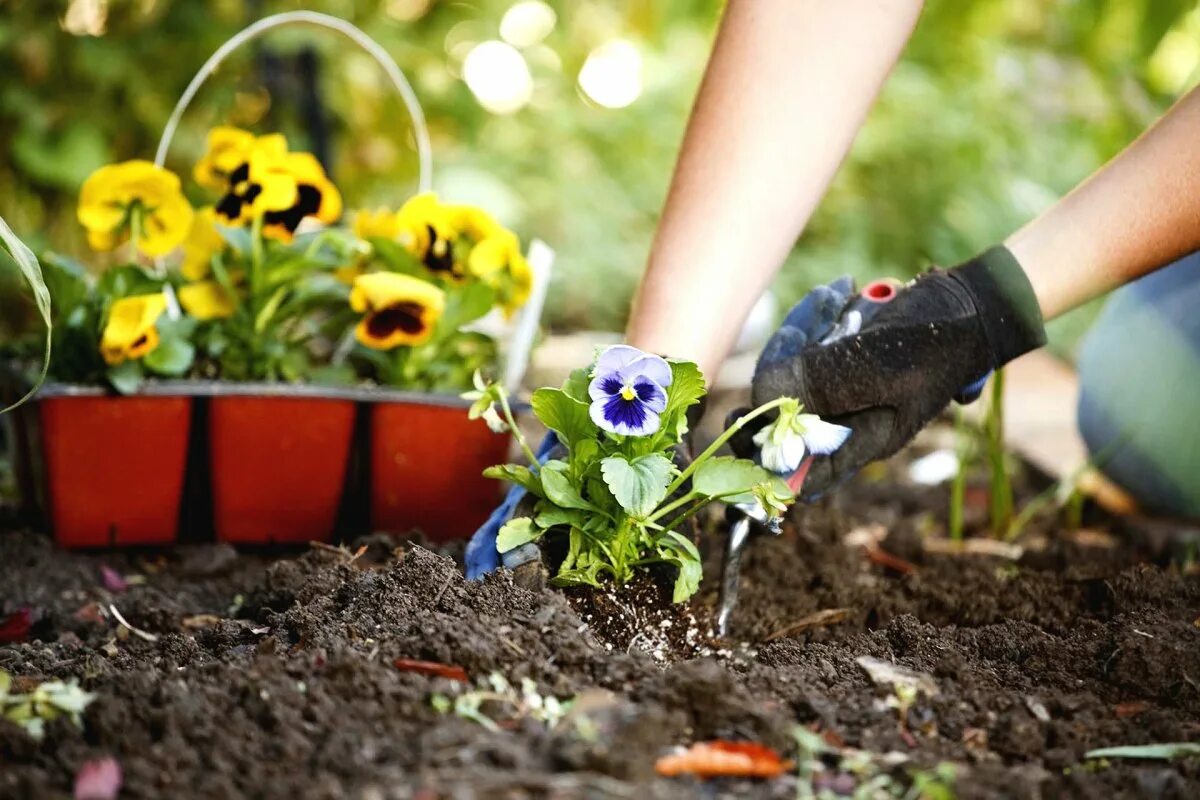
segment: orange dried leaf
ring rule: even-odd
[[[436,662],[399,658],[394,661],[394,666],[401,671],[410,672],[453,680],[466,683],[468,679],[467,673],[462,667],[444,664]]]
[[[695,743],[685,750],[662,757],[656,763],[655,767],[658,774],[667,777],[689,774],[705,779],[719,777],[746,777],[769,778],[777,777],[791,768],[791,763],[783,760],[776,751],[763,745],[751,742],[736,742],[721,740]]]

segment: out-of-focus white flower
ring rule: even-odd
[[[836,451],[850,437],[851,431],[848,427],[822,421],[818,415],[801,413],[803,407],[798,401],[790,399],[781,405],[776,419],[757,433],[752,440],[760,449],[760,461],[763,467],[778,474],[792,473],[798,468],[807,454],[826,455]]]

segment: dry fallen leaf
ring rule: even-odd
[[[394,661],[394,666],[401,671],[445,678],[465,683],[469,680],[466,671],[461,667],[434,662],[410,659],[399,658]]]
[[[198,629],[216,626],[222,619],[214,614],[198,614],[183,618],[181,623],[184,628],[191,629]]]
[[[791,769],[791,763],[783,760],[775,750],[757,743],[716,740],[705,742],[699,742],[684,750],[657,759],[655,766],[657,773],[668,778],[688,773],[704,779],[718,777],[747,777],[770,778],[776,777]]]
[[[843,622],[849,614],[849,609],[843,608],[832,608],[818,611],[808,615],[772,633],[764,641],[773,641],[777,639],[795,635],[811,628],[822,627]]]

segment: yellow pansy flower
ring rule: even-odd
[[[183,244],[184,255],[181,270],[182,275],[190,281],[198,281],[207,277],[211,269],[211,258],[225,248],[225,241],[216,228],[214,207],[208,206],[200,209],[196,212],[188,235]]]
[[[295,181],[297,192],[294,203],[282,210],[269,210],[264,215],[264,234],[285,241],[290,241],[303,218],[312,217],[325,224],[336,222],[342,213],[342,200],[339,192],[328,178],[320,162],[310,153],[298,152],[287,154],[284,158],[284,168]]]
[[[150,294],[136,295],[116,300],[111,306],[101,340],[100,349],[105,362],[111,365],[117,365],[129,360],[141,358],[156,348],[160,340],[155,325],[158,318],[166,310],[167,300],[162,291]]]
[[[247,162],[256,142],[254,134],[244,130],[228,126],[218,126],[208,132],[206,153],[193,168],[193,176],[198,184],[215,191],[226,191],[231,175],[238,167]],[[283,143],[283,149],[286,150],[286,142],[281,135],[276,135]]]
[[[215,207],[216,221],[230,225],[242,224],[272,211],[284,211],[292,207],[298,200],[297,182],[288,165],[285,139],[280,134],[256,138],[246,160],[230,173],[225,187],[226,192]]]
[[[478,242],[504,231],[503,227],[499,225],[491,215],[478,207],[466,205],[448,205],[443,208],[454,226],[461,234],[466,236],[473,242]]]
[[[532,270],[521,252],[519,241],[515,234],[502,230],[477,243],[472,249],[468,258],[469,272],[491,287],[496,293],[496,302],[508,318],[527,302],[532,288]]]
[[[88,177],[81,189],[77,213],[79,221],[87,229],[90,246],[98,250],[111,250],[126,240],[130,228],[136,228],[138,251],[149,256],[161,256],[178,246],[189,233],[194,212],[182,194],[179,178],[172,173],[145,160],[131,160],[102,167]]]
[[[397,211],[397,221],[400,228],[399,241],[432,272],[438,275],[459,278],[465,275],[465,266],[455,260],[454,243],[459,235],[450,211],[438,201],[436,194],[429,192],[413,196]]]
[[[226,289],[216,281],[204,280],[191,283],[181,287],[178,291],[178,298],[185,311],[191,316],[202,321],[226,318],[232,315],[235,309],[234,299]]]
[[[428,340],[445,307],[445,295],[442,290],[430,283],[408,275],[386,272],[377,272],[359,276],[354,282],[349,299],[352,310],[366,314],[356,327],[356,338],[362,344],[373,349],[388,350],[397,346],[419,344]]]
[[[403,229],[398,213],[393,212],[386,208],[382,207],[373,211],[362,209],[356,213],[353,230],[357,237],[364,240],[372,238],[399,239]]]

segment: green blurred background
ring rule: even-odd
[[[35,248],[87,254],[74,214],[76,191],[91,170],[111,160],[152,157],[165,120],[195,70],[227,37],[262,15],[304,7],[355,22],[382,43],[412,80],[430,122],[435,163],[434,187],[452,200],[481,202],[527,238],[542,237],[560,252],[547,320],[557,330],[621,327],[647,252],[678,144],[722,5],[714,0],[518,2],[511,0],[328,0],[303,3],[230,0],[0,0],[0,214]],[[1159,0],[929,0],[918,30],[833,188],[781,275],[777,294],[788,304],[814,284],[848,272],[860,277],[910,275],[929,263],[951,264],[1004,237],[1115,154],[1195,80],[1200,59],[1200,12],[1195,1]],[[401,203],[414,187],[415,157],[407,118],[375,63],[333,32],[299,29],[273,33],[229,61],[203,89],[183,123],[167,164],[187,177],[209,127],[221,123],[288,132],[294,147],[312,147],[325,156],[350,208]],[[1085,309],[1055,324],[1054,342],[1067,352],[1094,309]],[[21,305],[13,298],[14,271],[6,269],[0,303],[11,323]],[[311,73],[319,108],[306,104]]]

